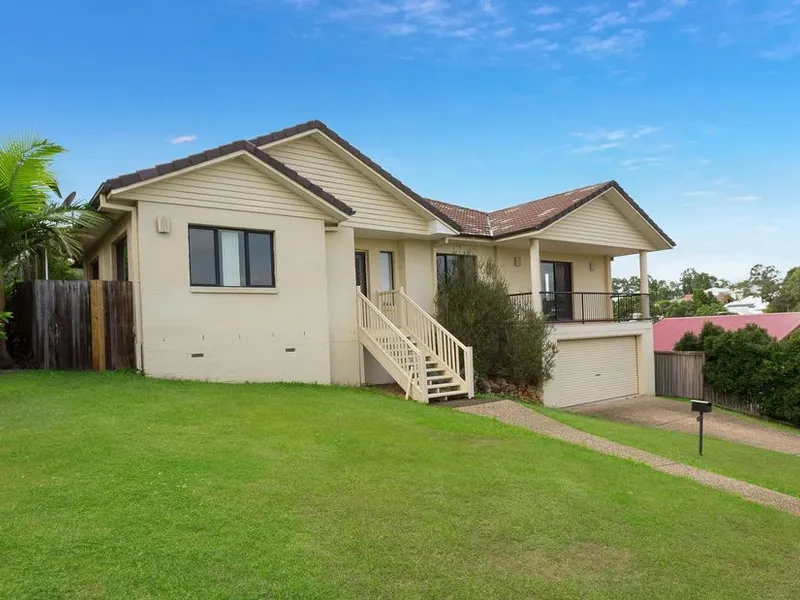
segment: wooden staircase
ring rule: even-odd
[[[361,292],[357,290],[359,334],[359,341],[379,363],[406,392],[406,396],[421,402],[442,401],[458,397],[474,397],[474,384],[472,348],[464,345],[401,290],[379,293],[377,305],[373,303]]]
[[[443,401],[460,397],[465,397],[469,396],[469,390],[467,384],[453,373],[449,371],[447,367],[436,355],[432,354],[411,337],[407,335],[412,344],[422,351],[425,361],[427,393],[428,402],[439,401]]]

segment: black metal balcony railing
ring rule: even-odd
[[[542,313],[548,321],[561,322],[622,322],[650,320],[649,295],[641,294],[608,293],[596,292],[541,292]],[[510,294],[520,308],[533,308],[532,293]]]

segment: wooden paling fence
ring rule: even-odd
[[[714,404],[736,411],[758,416],[760,412],[758,405],[754,403],[743,401],[730,395],[715,391],[705,384],[703,370],[706,360],[706,354],[702,352],[693,352],[664,351],[655,353],[655,363],[656,395],[696,399],[711,401]]]
[[[702,352],[676,352],[655,352],[655,363],[656,393],[660,396],[665,396],[698,399],[704,399],[704,382],[702,370],[706,360],[706,355]]]
[[[125,281],[55,281],[36,280],[20,283],[10,300],[9,309],[13,315],[10,331],[12,346],[16,354],[28,360],[34,367],[43,369],[80,370],[132,369],[136,367],[132,283]]]

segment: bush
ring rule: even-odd
[[[706,349],[715,337],[727,331],[723,328],[708,321],[704,323],[699,335],[692,332],[686,332],[676,344],[674,348],[675,351],[707,351]]]
[[[473,347],[475,372],[479,377],[504,378],[518,384],[539,387],[551,378],[556,349],[554,343],[549,340],[550,327],[542,316],[529,307],[520,307],[509,295],[508,284],[498,266],[493,260],[478,261],[466,255],[463,260],[455,261],[453,269],[440,279],[435,300],[437,320],[462,342]]]
[[[756,403],[764,416],[800,425],[800,338],[791,337],[778,342],[764,330],[752,324],[738,331],[726,332],[707,323],[700,336],[692,340],[686,335],[679,343],[682,349],[690,347],[699,342],[699,348],[707,353],[707,362],[703,370],[706,383],[715,390],[729,394],[744,401]]]

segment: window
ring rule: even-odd
[[[128,258],[127,237],[123,237],[114,244],[115,266],[115,278],[119,281],[128,281]]]
[[[90,265],[90,280],[97,280],[100,278],[99,271],[99,260],[95,259]]]
[[[275,287],[273,232],[225,229],[196,226],[189,226],[189,237],[190,281],[192,286],[235,287]]]
[[[447,281],[460,265],[468,265],[474,268],[476,264],[476,257],[472,255],[460,254],[437,254],[437,279],[441,281]]]
[[[379,255],[380,269],[380,283],[381,287],[379,291],[390,291],[394,289],[394,278],[393,253],[388,251],[381,251]]]

